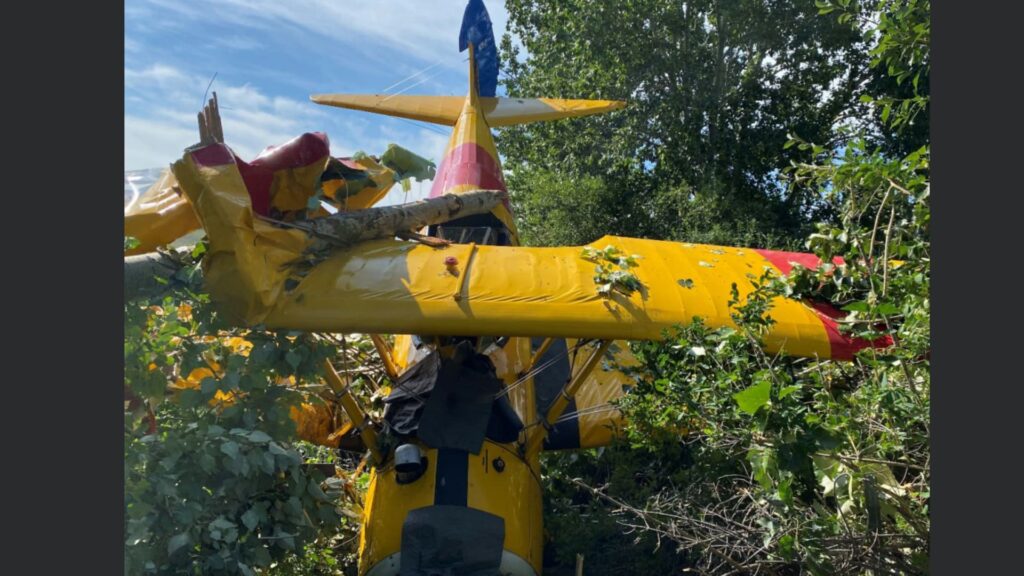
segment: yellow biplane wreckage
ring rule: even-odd
[[[468,97],[356,95],[313,95],[313,102],[452,126],[451,138],[439,168],[396,146],[380,157],[332,158],[325,134],[305,134],[246,163],[225,144],[214,100],[200,118],[201,143],[189,148],[164,177],[126,211],[125,233],[141,240],[134,252],[142,255],[202,226],[209,241],[203,264],[205,286],[220,311],[239,325],[310,331],[371,334],[393,381],[381,422],[370,420],[329,363],[324,374],[371,456],[372,476],[363,507],[359,562],[360,575],[465,574],[538,575],[542,568],[542,516],[539,453],[544,450],[596,447],[609,444],[622,417],[613,404],[631,384],[621,368],[634,362],[622,340],[661,339],[666,330],[700,318],[711,327],[734,325],[728,306],[732,286],[749,293],[749,277],[768,269],[787,274],[794,263],[814,268],[819,262],[813,255],[606,236],[585,247],[522,247],[519,240],[490,128],[609,112],[625,106],[619,101],[497,98],[497,54],[489,19],[481,0],[469,0],[460,35],[460,50],[470,50]],[[779,297],[771,310],[776,321],[763,343],[768,352],[845,360],[870,343],[849,338],[838,330],[834,310]],[[409,177],[434,180],[429,200],[391,208],[373,208],[395,183]],[[322,199],[338,213],[310,209],[312,199]],[[387,450],[377,438],[385,434],[395,439]],[[126,269],[148,256],[126,257]],[[394,334],[394,346],[388,346],[382,334]]]

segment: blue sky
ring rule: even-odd
[[[468,72],[464,54],[458,52],[458,33],[466,0],[203,0],[125,0],[125,171],[165,166],[177,159],[185,147],[197,141],[196,116],[211,78],[217,73],[211,90],[218,93],[226,141],[243,159],[250,159],[267,146],[279,144],[306,131],[324,131],[330,136],[332,155],[347,156],[358,150],[379,155],[391,141],[438,162],[448,140],[449,128],[364,113],[318,106],[308,101],[309,94],[337,92],[465,95]],[[499,42],[508,18],[502,0],[486,1]],[[427,194],[429,183],[414,184],[410,199]]]

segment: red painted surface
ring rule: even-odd
[[[225,144],[220,143],[216,144],[212,144],[191,152],[192,159],[197,165],[205,167],[211,167],[225,165],[233,163],[235,158],[230,149]]]
[[[794,264],[798,264],[806,268],[813,269],[817,268],[821,262],[820,258],[813,254],[807,253],[780,251],[760,249],[754,250],[768,260],[785,275],[789,274],[794,266]],[[841,266],[844,262],[843,258],[837,257],[833,259],[833,263]]]
[[[857,338],[848,337],[840,332],[837,320],[844,318],[846,314],[829,303],[822,301],[806,301],[816,312],[826,332],[830,345],[832,359],[851,360],[858,351],[869,347],[882,348],[890,346],[895,342],[889,335],[873,341]],[[756,252],[763,256],[784,275],[788,275],[792,270],[795,264],[811,269],[817,268],[822,260],[815,254],[757,249]],[[843,265],[844,259],[837,257],[832,260],[835,265]]]
[[[260,215],[269,216],[270,212],[270,190],[274,176],[273,172],[265,167],[247,163],[237,158],[236,164],[250,197],[252,206],[253,212]]]
[[[235,163],[243,180],[251,200],[253,211],[257,214],[265,216],[270,215],[270,191],[275,171],[301,167],[320,162],[329,154],[329,141],[325,133],[315,132],[303,134],[277,147],[269,147],[250,163],[244,161],[236,157],[227,145],[222,143],[212,144],[192,152],[192,157],[196,164],[206,167],[220,166]]]
[[[857,352],[869,347],[884,348],[894,345],[893,337],[887,335],[872,341],[860,338],[850,338],[840,332],[837,320],[843,318],[846,314],[842,311],[837,309],[828,302],[818,301],[814,302],[807,302],[817,313],[826,331],[830,344],[832,358],[842,360],[852,360]]]
[[[490,155],[487,150],[475,143],[465,143],[452,150],[443,160],[436,176],[429,196],[433,198],[443,195],[448,189],[463,185],[472,185],[482,189],[499,190],[507,190],[498,161]]]
[[[295,168],[309,165],[322,160],[329,154],[329,141],[326,134],[319,132],[313,132],[303,134],[281,145],[274,147],[269,147],[259,154],[250,164],[265,167],[273,172],[283,169]]]

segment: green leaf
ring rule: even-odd
[[[259,430],[255,430],[248,434],[248,438],[251,442],[256,443],[266,443],[272,440],[271,436],[264,432]]]
[[[733,395],[733,397],[739,406],[740,410],[750,415],[754,415],[759,409],[769,403],[770,399],[770,393],[771,383],[766,380],[749,387],[744,390]]]
[[[216,462],[214,457],[207,453],[205,453],[200,456],[199,463],[202,470],[207,473],[213,473],[216,467]]]
[[[191,389],[186,389],[179,392],[178,400],[180,405],[185,408],[195,408],[201,406],[204,401],[202,394],[199,390]]]
[[[271,566],[272,558],[268,550],[263,546],[257,546],[252,553],[252,561],[254,565],[265,568]]]
[[[326,495],[322,489],[316,481],[311,479],[308,484],[307,489],[308,493],[315,499],[319,501],[325,502],[329,502],[330,498]]]
[[[899,312],[899,308],[895,305],[891,303],[882,303],[877,307],[876,312],[882,315],[890,315],[895,314]]]
[[[218,389],[219,383],[215,378],[209,377],[205,377],[201,382],[201,386],[200,388],[202,395],[208,398],[213,397]]]
[[[275,460],[273,455],[266,452],[262,454],[259,468],[265,473],[268,474],[273,474],[275,469]]]
[[[852,312],[867,312],[871,309],[868,303],[863,301],[857,301],[843,306],[842,310]]]
[[[778,396],[780,400],[797,391],[801,389],[801,385],[793,385],[791,386],[787,386],[782,388],[779,392]]]
[[[237,458],[239,454],[239,445],[233,441],[229,441],[222,444],[220,448],[221,452],[232,458]]]
[[[190,539],[188,533],[181,533],[171,537],[168,541],[167,548],[168,556],[172,556],[177,552],[190,544]]]

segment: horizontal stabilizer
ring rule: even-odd
[[[450,126],[454,126],[466,103],[466,98],[461,96],[423,96],[355,94],[324,94],[311,96],[312,101],[319,104],[369,112]],[[480,97],[480,103],[489,126],[497,127],[595,114],[619,109],[625,106],[625,102],[609,100]]]

